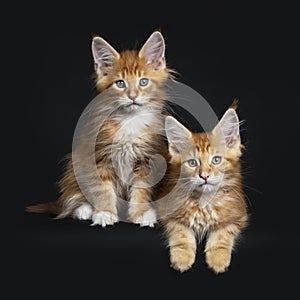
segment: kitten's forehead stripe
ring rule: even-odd
[[[209,152],[210,144],[207,135],[204,133],[198,133],[194,135],[194,139],[198,152]]]
[[[138,56],[138,52],[136,51],[125,51],[120,53],[120,58],[118,62],[118,66],[120,69],[123,77],[125,78],[128,76],[140,76],[140,69],[144,67],[143,61],[140,60]]]

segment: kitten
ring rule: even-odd
[[[70,155],[63,178],[59,182],[61,197],[55,202],[30,206],[26,209],[31,212],[47,212],[55,214],[59,218],[70,216],[83,220],[92,219],[94,225],[111,225],[118,221],[117,203],[119,198],[129,201],[128,215],[130,220],[142,226],[153,226],[156,221],[156,214],[150,203],[152,199],[153,189],[147,186],[149,179],[146,175],[150,173],[149,161],[150,157],[160,152],[165,143],[159,133],[164,127],[164,117],[162,112],[166,103],[165,99],[164,84],[171,75],[171,70],[166,67],[165,58],[165,43],[162,34],[156,31],[148,39],[139,51],[128,50],[119,53],[101,37],[93,37],[92,50],[95,67],[95,78],[97,90],[104,95],[99,110],[111,111],[111,115],[105,122],[100,129],[96,143],[95,152],[96,163],[101,182],[97,182],[90,190],[96,194],[92,203],[88,202],[79,187],[74,174],[74,163]]]
[[[162,190],[169,186],[169,191],[160,192],[158,204],[158,212],[161,224],[165,231],[168,241],[171,265],[176,270],[183,272],[191,268],[195,260],[196,250],[196,239],[200,240],[206,235],[205,255],[208,266],[216,273],[224,272],[230,264],[233,245],[238,235],[247,223],[247,210],[243,192],[240,159],[242,147],[239,132],[239,120],[233,104],[225,113],[220,121],[210,133],[192,133],[175,119],[170,116],[166,117],[165,127],[169,146],[169,152],[171,156],[168,174],[160,189]]]

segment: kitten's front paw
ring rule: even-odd
[[[155,210],[152,208],[151,208],[148,210],[140,216],[135,218],[133,221],[136,224],[140,224],[141,227],[149,226],[150,227],[154,227],[154,225],[157,221],[157,218]]]
[[[105,227],[108,225],[112,225],[115,223],[119,221],[117,216],[114,214],[108,211],[102,211],[97,213],[95,213],[92,217],[93,224],[92,222],[91,226],[100,225],[103,227]]]
[[[191,268],[195,260],[195,253],[193,250],[189,249],[185,249],[177,247],[173,247],[171,248],[170,249],[170,255],[171,267],[172,267],[176,270],[182,272],[186,271]]]
[[[231,253],[229,250],[225,249],[213,249],[206,252],[206,261],[209,267],[216,273],[222,273],[226,271],[230,264],[231,258]]]

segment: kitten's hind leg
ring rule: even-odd
[[[80,220],[90,220],[92,217],[93,211],[92,206],[88,203],[84,203],[76,209],[75,210],[73,214],[73,217]]]

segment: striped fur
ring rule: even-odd
[[[68,156],[64,174],[59,183],[61,197],[55,202],[30,206],[26,209],[31,212],[46,212],[56,214],[58,219],[70,216],[77,218],[92,219],[94,224],[103,226],[110,225],[118,221],[117,198],[129,201],[129,219],[133,222],[138,223],[142,226],[147,225],[152,226],[156,222],[155,214],[150,205],[153,193],[152,188],[145,188],[148,178],[142,176],[150,172],[149,165],[149,158],[155,154],[159,153],[166,147],[160,134],[164,127],[164,118],[162,113],[164,109],[166,96],[164,90],[164,85],[172,72],[166,67],[164,55],[165,48],[162,35],[158,32],[154,32],[146,42],[140,51],[128,50],[119,53],[100,37],[94,37],[92,47],[95,66],[95,81],[98,92],[105,95],[100,104],[98,110],[111,110],[112,113],[102,126],[99,131],[95,149],[96,165],[102,182],[90,187],[91,192],[97,193],[96,200],[91,203],[85,198],[77,183],[74,173],[71,155]],[[141,78],[149,78],[149,84],[145,87],[138,84]],[[125,80],[126,88],[120,89],[115,83],[120,80]],[[133,94],[136,98],[135,102],[140,105],[131,105]],[[90,170],[86,170],[87,181]],[[90,207],[93,211],[90,216]]]
[[[182,272],[190,269],[195,260],[197,238],[200,242],[206,235],[206,243],[205,252],[207,265],[216,273],[224,272],[230,264],[232,249],[237,236],[247,223],[247,210],[242,187],[241,165],[240,164],[241,148],[237,116],[231,107],[211,133],[191,133],[171,117],[166,128],[171,156],[168,173],[158,192],[158,207],[160,222],[164,229],[167,237],[170,251],[170,258],[173,268]],[[217,154],[223,157],[220,165],[214,165],[211,158]],[[201,163],[195,167],[191,167],[187,162],[191,159],[196,159]],[[183,148],[178,141],[180,136],[185,142]],[[209,176],[206,183],[200,176]],[[220,135],[220,127],[227,136]],[[178,151],[174,150],[174,140]]]

